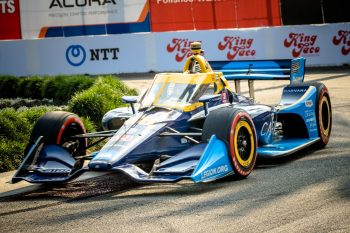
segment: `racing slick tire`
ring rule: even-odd
[[[54,112],[49,112],[39,118],[35,124],[31,133],[30,140],[28,145],[25,151],[29,151],[30,146],[36,141],[38,137],[43,136],[43,140],[44,144],[51,144],[59,145],[63,147],[69,151],[73,157],[85,155],[86,151],[87,143],[87,138],[73,138],[70,136],[87,133],[82,122],[78,116],[72,113],[61,111],[52,111]],[[80,163],[79,166],[83,166]]]
[[[208,141],[213,134],[215,134],[217,138],[222,140],[226,144],[234,172],[236,177],[241,178],[247,177],[252,171],[255,165],[257,154],[257,140],[256,131],[252,120],[248,113],[241,109],[235,109],[231,107],[224,107],[210,112],[204,123],[202,138],[203,141]]]
[[[316,119],[320,140],[315,144],[316,148],[321,149],[325,147],[328,144],[331,133],[332,125],[332,111],[330,97],[327,87],[324,84],[316,82],[308,82],[305,84],[308,84],[316,87],[317,91],[316,110]]]

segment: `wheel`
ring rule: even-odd
[[[321,149],[322,148],[323,148],[328,144],[331,133],[332,123],[332,111],[330,98],[328,90],[324,84],[316,82],[311,82],[307,84],[309,84],[316,87],[317,91],[316,113],[316,119],[319,133],[320,141],[316,143],[316,147]]]
[[[257,154],[257,142],[256,131],[251,117],[244,111],[240,109],[234,109],[230,106],[211,111],[204,122],[202,140],[207,142],[214,133],[217,138],[225,142],[230,156],[234,172],[237,177],[242,178],[247,177],[252,171],[255,165]]]
[[[69,151],[72,155],[74,157],[86,154],[87,141],[86,138],[72,138],[74,135],[86,133],[85,127],[82,122],[77,115],[68,112],[60,111],[54,111],[52,112],[47,112],[44,116],[40,117],[34,126],[30,138],[30,142],[28,146],[30,146],[36,141],[38,137],[43,136],[44,138],[44,144],[51,144],[60,145]]]

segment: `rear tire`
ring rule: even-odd
[[[257,154],[257,142],[256,131],[251,117],[244,111],[240,109],[234,109],[231,107],[226,107],[211,111],[204,122],[202,140],[207,142],[214,133],[217,138],[225,142],[228,149],[228,152],[231,159],[233,169],[236,176],[240,178],[245,178],[251,173],[255,165]]]
[[[70,136],[87,133],[82,122],[77,115],[68,112],[60,111],[47,112],[44,116],[39,118],[34,127],[31,134],[30,139],[29,147],[41,136],[45,137],[43,142],[47,145],[52,144],[61,146],[68,150],[72,155],[74,157],[78,156],[85,155],[86,152],[87,142],[86,138],[73,138]]]
[[[316,82],[310,82],[309,84],[316,87],[317,91],[316,113],[316,120],[318,128],[319,136],[321,140],[315,144],[316,148],[321,149],[325,147],[328,144],[331,133],[332,125],[332,111],[330,98],[328,90],[324,84]]]

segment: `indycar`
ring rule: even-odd
[[[258,61],[215,61],[207,63],[198,55],[192,55],[191,59],[197,61],[202,72],[164,73],[156,74],[153,83],[145,93],[139,96],[125,96],[122,100],[130,106],[108,111],[102,119],[103,131],[92,133],[86,133],[82,122],[76,114],[60,111],[47,113],[38,120],[33,129],[24,159],[12,179],[13,183],[24,180],[33,183],[63,183],[73,180],[85,172],[94,171],[123,172],[131,179],[138,182],[176,182],[186,179],[196,182],[206,182],[230,176],[245,178],[253,171],[257,158],[275,158],[288,155],[312,145],[319,149],[326,146],[331,135],[332,115],[330,96],[325,85],[315,82],[304,82],[304,73],[305,59]],[[252,97],[254,95],[253,80],[280,80],[290,79],[291,84],[284,86],[280,103],[275,106],[257,104]],[[240,95],[240,80],[248,80],[250,97]],[[87,153],[88,149],[99,142],[107,141],[99,151]],[[227,80],[235,80],[236,90],[231,89]],[[185,63],[184,71],[188,70],[189,63]]]

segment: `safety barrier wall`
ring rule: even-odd
[[[125,34],[104,36],[57,38],[0,42],[0,74],[16,75],[16,76],[39,75],[75,74],[97,74],[114,73],[180,71],[185,61],[186,57],[190,56],[190,41],[201,41],[207,60],[249,60],[282,59],[305,56],[307,66],[324,66],[350,64],[350,23],[340,23],[338,24],[278,27],[251,29],[193,31]]]

